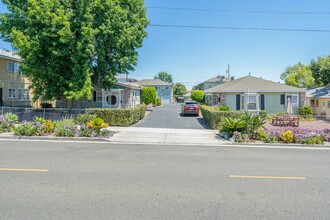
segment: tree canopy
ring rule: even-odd
[[[315,82],[312,71],[309,66],[307,66],[299,62],[299,63],[292,66],[287,67],[285,71],[281,75],[281,79],[284,80],[285,84],[301,88],[310,88],[314,86]]]
[[[181,83],[176,83],[173,88],[173,91],[174,95],[181,95],[185,94],[186,89],[185,85],[184,85]]]
[[[310,67],[312,71],[313,75],[313,76],[315,79],[316,84],[319,86],[330,86],[330,55],[326,57],[320,57],[316,60],[312,60],[311,63]]]
[[[9,13],[0,14],[0,30],[1,38],[12,43],[13,47],[22,58],[21,69],[30,80],[35,100],[42,96],[44,100],[64,98],[69,99],[91,98],[93,84],[108,90],[115,82],[115,75],[123,73],[127,73],[132,70],[137,63],[138,54],[136,49],[142,46],[143,41],[147,34],[145,30],[148,24],[144,0],[63,0],[59,1],[47,0],[1,0],[7,5]]]
[[[158,75],[155,76],[154,79],[159,79],[165,82],[172,83],[173,83],[173,79],[172,75],[166,72],[162,71],[163,72],[159,72]]]

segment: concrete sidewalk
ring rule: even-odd
[[[134,127],[110,127],[109,130],[116,132],[112,138],[111,137],[111,142],[121,143],[125,143],[148,144],[169,144],[208,145],[213,145],[230,144],[232,143],[219,137],[217,130],[195,129],[174,129],[156,128]]]

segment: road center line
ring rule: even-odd
[[[240,178],[257,179],[278,179],[295,180],[306,180],[306,177],[300,177],[284,176],[251,176],[235,175],[229,175],[230,178]]]
[[[0,168],[0,171],[13,171],[28,172],[48,172],[48,169],[29,169],[13,168]]]

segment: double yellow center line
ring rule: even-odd
[[[306,180],[306,177],[290,176],[253,176],[237,175],[229,175],[230,178],[239,178],[256,179],[277,179],[294,180]]]
[[[48,169],[29,169],[13,168],[0,168],[0,171],[13,171],[28,172],[48,172]]]

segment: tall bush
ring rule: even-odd
[[[141,98],[142,102],[143,103],[147,105],[151,104],[156,103],[157,93],[155,88],[153,87],[143,87],[142,90]]]
[[[312,115],[313,114],[312,109],[310,106],[303,106],[305,107],[300,107],[299,110],[299,114],[303,116],[307,116],[307,117]]]
[[[199,103],[202,103],[204,99],[204,91],[200,90],[195,90],[191,91],[191,96],[192,100],[193,100]]]

